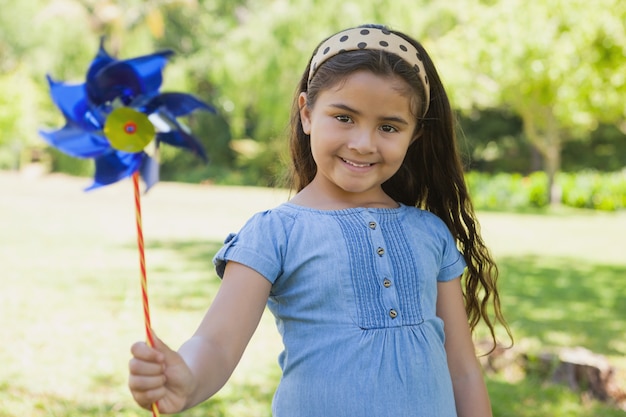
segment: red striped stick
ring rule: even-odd
[[[141,207],[139,185],[139,175],[138,171],[135,171],[132,176],[133,180],[136,215],[137,241],[139,253],[141,278],[141,288],[144,317],[144,322],[148,346],[154,347],[154,341],[151,330],[151,324],[149,306],[147,284],[147,278],[145,262],[144,244],[142,228]],[[152,407],[152,413],[153,417],[159,417],[159,412],[157,404],[153,402]]]

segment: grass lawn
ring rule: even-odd
[[[143,338],[143,329],[132,186],[129,180],[87,194],[81,191],[91,180],[54,175],[36,179],[0,172],[0,341],[0,417],[81,416],[150,416],[135,405],[125,385],[130,344]],[[539,214],[480,213],[484,236],[500,263],[503,304],[519,348],[538,350],[549,347],[582,346],[607,356],[618,369],[620,382],[626,382],[626,213],[611,214],[567,211]],[[194,330],[219,285],[210,261],[226,234],[237,230],[252,213],[284,202],[287,193],[276,190],[160,183],[142,199],[144,235],[153,326],[159,336],[176,349]],[[281,346],[270,314],[265,315],[242,361],[229,383],[213,400],[181,416],[270,416],[269,404],[280,373],[275,362]],[[544,383],[531,376],[515,380],[504,375],[490,375],[488,380],[495,416],[626,416],[626,412],[582,399],[564,388]]]

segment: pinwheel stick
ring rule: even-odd
[[[134,189],[135,206],[138,250],[139,251],[141,288],[145,330],[148,345],[152,347],[155,345],[151,329],[151,324],[149,306],[147,283],[147,276],[145,262],[144,242],[142,228],[141,205],[139,186],[139,172],[135,171],[132,176]],[[155,402],[152,406],[152,413],[154,417],[159,417],[159,412],[158,407]]]

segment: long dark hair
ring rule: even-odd
[[[307,106],[313,107],[319,93],[338,84],[356,71],[367,70],[382,76],[400,76],[412,87],[414,99],[411,110],[417,119],[414,143],[410,146],[400,169],[382,185],[383,190],[396,201],[430,211],[442,219],[453,234],[468,266],[463,278],[465,303],[470,327],[473,331],[482,319],[488,327],[495,347],[496,342],[495,325],[499,322],[512,340],[511,333],[501,311],[500,299],[497,287],[498,268],[481,236],[479,226],[464,179],[464,172],[455,136],[454,119],[448,97],[431,59],[420,43],[400,32],[391,31],[412,44],[422,56],[425,70],[430,84],[430,101],[427,113],[423,115],[424,90],[416,72],[403,60],[394,54],[375,50],[352,51],[341,53],[327,60],[316,72],[312,80],[308,81],[309,65],[304,71],[296,92],[292,110],[290,143],[291,161],[291,188],[299,192],[313,180],[317,169],[311,153],[310,138],[302,129],[298,99],[300,93],[307,92]],[[364,25],[363,27],[388,28],[376,25]]]

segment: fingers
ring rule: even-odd
[[[163,372],[157,372],[150,374],[145,372],[137,373],[132,369],[135,368],[134,363],[131,362],[130,366],[131,371],[129,377],[128,384],[131,391],[143,392],[148,391],[154,390],[165,386],[166,378]]]
[[[131,393],[138,404],[145,408],[150,408],[152,404],[158,402],[162,397],[166,395],[165,379],[164,375],[143,376],[131,374],[129,377],[128,383]]]
[[[128,385],[135,401],[144,408],[150,409],[153,403],[158,403],[159,409],[162,413],[174,413],[182,410],[191,391],[190,384],[193,379],[190,371],[181,356],[170,348],[153,334],[154,348],[143,342],[137,342],[131,346],[132,357],[129,362],[129,374]]]
[[[131,346],[131,351],[132,357],[129,362],[129,374],[128,385],[133,396],[138,404],[144,408],[150,409],[151,405],[166,394],[165,383],[166,383],[165,370],[165,359],[163,354],[156,349],[149,346],[144,342],[137,342]]]
[[[132,357],[129,362],[129,370],[131,375],[144,376],[153,376],[164,375],[165,367],[164,363],[161,361],[150,361],[142,359],[138,357]]]
[[[164,358],[163,354],[156,348],[150,347],[147,343],[143,342],[135,342],[131,347],[131,353],[133,357],[144,361],[151,362],[163,362]],[[163,345],[161,341],[161,345]]]

